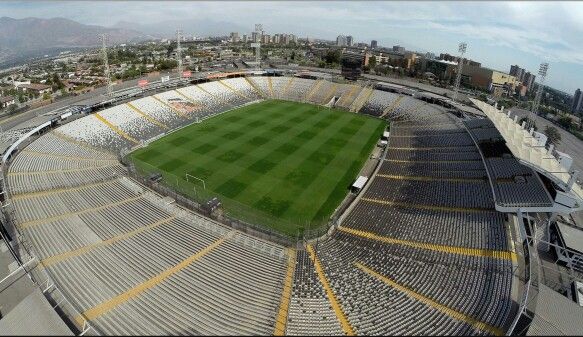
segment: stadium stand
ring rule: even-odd
[[[372,89],[293,77],[254,77],[227,79],[195,85],[139,99],[76,120],[42,136],[22,150],[8,168],[7,180],[18,228],[31,242],[35,254],[57,285],[82,314],[76,321],[88,320],[98,334],[132,335],[143,334],[282,334],[299,335],[380,334],[483,335],[504,334],[518,309],[511,296],[513,271],[517,257],[512,250],[505,217],[494,210],[494,200],[487,176],[503,179],[530,171],[495,157],[485,161],[465,125],[442,110],[415,99]],[[324,104],[334,96],[340,97],[337,106],[388,119],[407,117],[402,121],[392,123],[387,151],[376,174],[348,212],[343,222],[333,231],[314,242],[303,242],[293,249],[253,237],[178,206],[126,176],[125,168],[118,163],[116,153],[168,131],[265,96]],[[508,193],[500,183],[500,194]]]

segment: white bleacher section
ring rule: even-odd
[[[250,76],[252,77],[248,77],[249,81],[255,83],[258,88],[266,98],[272,98],[270,92],[268,78],[264,76]],[[272,82],[273,84],[273,80],[276,78],[272,78]]]
[[[361,109],[360,113],[368,114],[374,116],[381,116],[386,109],[392,106],[400,95],[378,90],[374,90],[368,101],[367,100]],[[393,107],[396,111],[397,106]]]
[[[11,192],[17,225],[23,234],[32,244],[34,251],[60,289],[79,310],[86,311],[149,282],[157,284],[123,301],[89,321],[100,332],[108,334],[255,334],[265,335],[273,332],[288,261],[287,250],[276,244],[269,243],[231,229],[172,204],[166,204],[159,195],[145,189],[128,178],[119,176],[103,177],[96,182],[89,179],[103,168],[121,170],[113,156],[50,133],[33,142],[23,153],[34,151],[35,155],[18,156],[8,173],[8,185]],[[37,179],[26,182],[31,192],[13,188],[13,184],[19,185],[16,176],[41,174],[48,181],[52,173],[71,166],[68,161],[103,163],[96,167],[83,167],[84,174],[69,176],[69,184],[56,186],[37,184]],[[156,277],[219,240],[224,239],[216,248],[186,267],[159,281]],[[66,160],[45,161],[48,156]],[[50,171],[32,171],[36,168],[42,168]]]
[[[175,112],[170,108],[161,103],[152,97],[143,97],[145,98],[138,99],[131,102],[132,105],[155,120],[160,122],[170,127],[171,128],[181,126],[184,122],[184,118]],[[166,95],[163,97],[174,98],[176,101],[180,98],[173,96]],[[183,97],[180,101],[186,101]],[[166,98],[165,102],[168,102]]]
[[[287,94],[290,91],[291,85],[288,87],[286,95],[284,98],[284,92],[290,81],[292,78],[294,82],[298,78],[284,77],[271,77],[272,86],[274,98],[281,99],[290,99],[290,98]],[[268,79],[265,79],[265,81],[268,86]]]
[[[309,93],[312,88],[316,83],[316,81],[308,79],[300,78],[295,78],[291,85],[288,89],[283,98],[291,100],[300,101]]]
[[[232,106],[236,106],[241,104],[246,100],[239,96],[232,91],[221,84],[217,81],[212,82],[208,82],[200,84],[199,87],[202,88],[208,92],[216,99],[222,102],[226,102],[228,104]]]
[[[100,115],[108,121],[119,128],[132,138],[140,140],[146,140],[154,137],[162,133],[163,131],[161,127],[151,122],[142,115],[132,109],[127,104],[121,104],[99,112]]]
[[[261,98],[252,86],[242,77],[232,78],[222,80],[224,83],[234,89],[240,94],[251,100],[256,100]]]
[[[60,132],[79,141],[82,141],[97,147],[118,150],[131,147],[133,145],[131,142],[124,138],[98,119],[95,115],[89,115],[69,123],[58,129],[58,132]]]
[[[77,120],[37,139],[18,155],[6,173],[16,223],[59,288],[81,312],[91,312],[90,322],[101,334],[225,334],[273,335],[284,289],[289,259],[287,248],[257,239],[173,204],[167,204],[162,197],[126,177],[114,154],[96,150],[92,147],[116,150],[133,145],[123,134],[142,142],[164,131],[125,104],[99,112],[112,126],[91,115]],[[502,330],[515,310],[511,301],[512,260],[460,253],[474,248],[508,252],[510,247],[502,216],[494,211],[492,197],[478,150],[456,119],[443,111],[413,98],[403,97],[395,112],[409,119],[392,125],[389,146],[388,156],[375,177],[355,205],[338,229],[313,245],[321,270],[305,250],[298,248],[284,330],[287,334],[338,335],[349,324],[357,334],[489,334],[483,324],[470,324],[471,319]],[[201,109],[185,118],[152,98],[142,98],[130,103],[152,118],[174,127],[190,124],[195,116],[209,116],[260,98],[244,78],[222,80],[229,86],[213,82],[178,89]],[[275,97],[302,101],[317,81],[299,78],[272,77],[272,86]],[[382,113],[399,96],[375,91],[364,104],[365,109]],[[333,83],[325,82],[310,98],[316,103],[352,88],[347,85],[332,91]],[[417,299],[356,267],[358,262],[419,295]],[[427,298],[470,318],[458,319],[419,299]],[[174,90],[156,95],[162,102],[185,98]],[[355,90],[349,102],[368,97],[369,91]],[[266,77],[255,77],[258,88],[270,90]],[[384,243],[355,230],[391,239]],[[435,249],[432,245],[454,246],[451,251]],[[398,243],[408,240],[426,245],[422,247]],[[334,294],[339,306],[333,306],[329,293]],[[341,310],[348,321],[341,323]]]

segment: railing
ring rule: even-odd
[[[1,166],[2,184],[2,188],[5,198],[0,214],[8,232],[12,239],[13,243],[5,242],[11,249],[14,242],[18,248],[13,250],[16,255],[15,258],[34,284],[40,289],[47,300],[67,325],[74,331],[80,335],[85,335],[88,331],[93,329],[97,335],[102,335],[83,318],[83,323],[79,324],[75,318],[78,317],[83,317],[80,310],[73,305],[52,279],[48,271],[43,267],[40,272],[38,267],[28,270],[23,260],[29,261],[39,256],[35,252],[31,242],[27,238],[19,229],[15,221],[15,209],[13,203],[10,202],[10,193],[7,184],[6,176],[10,161],[11,156],[8,156]],[[13,150],[17,150],[19,147],[24,148],[38,138],[34,135],[38,132],[27,133],[26,137],[21,138],[19,143]],[[49,125],[49,130],[53,127]],[[55,297],[59,294],[60,298]]]

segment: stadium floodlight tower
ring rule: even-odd
[[[181,54],[181,43],[180,45],[182,35],[182,31],[179,29],[178,28],[176,32],[177,38],[177,49],[176,54],[178,66],[178,73],[179,79],[182,77],[183,67],[182,59]]]
[[[102,34],[101,33],[100,38],[102,42],[102,55],[104,67],[104,75],[106,79],[107,83],[107,94],[108,98],[113,96],[112,84],[110,75],[110,71],[108,61],[108,59],[106,41],[107,37],[106,34]]]
[[[549,64],[545,62],[540,64],[538,73],[539,77],[539,83],[535,97],[534,101],[531,108],[532,120],[530,121],[529,130],[533,126],[534,122],[534,115],[538,115],[538,110],[542,96],[544,88],[544,83],[547,73]]]
[[[262,24],[255,24],[255,28],[256,36],[258,36],[258,41],[254,41],[251,46],[256,48],[255,49],[255,60],[257,69],[260,69],[260,53],[261,39],[263,35],[263,29]]]
[[[459,49],[457,50],[461,53],[460,54],[458,62],[458,67],[455,81],[454,90],[453,101],[457,102],[458,94],[461,81],[463,62],[463,55],[465,54],[467,47],[467,43],[463,42],[462,41],[459,45]]]

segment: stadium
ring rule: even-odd
[[[243,335],[500,335],[521,334],[538,326],[543,290],[538,288],[536,238],[545,235],[550,214],[568,214],[582,209],[581,191],[541,142],[542,138],[497,107],[473,99],[474,109],[428,95],[407,95],[373,82],[339,82],[257,71],[220,74],[185,82],[176,88],[145,92],[142,97],[125,97],[90,111],[69,111],[33,129],[13,144],[3,156],[3,215],[14,252],[53,308],[71,335],[174,335],[182,334]]]

